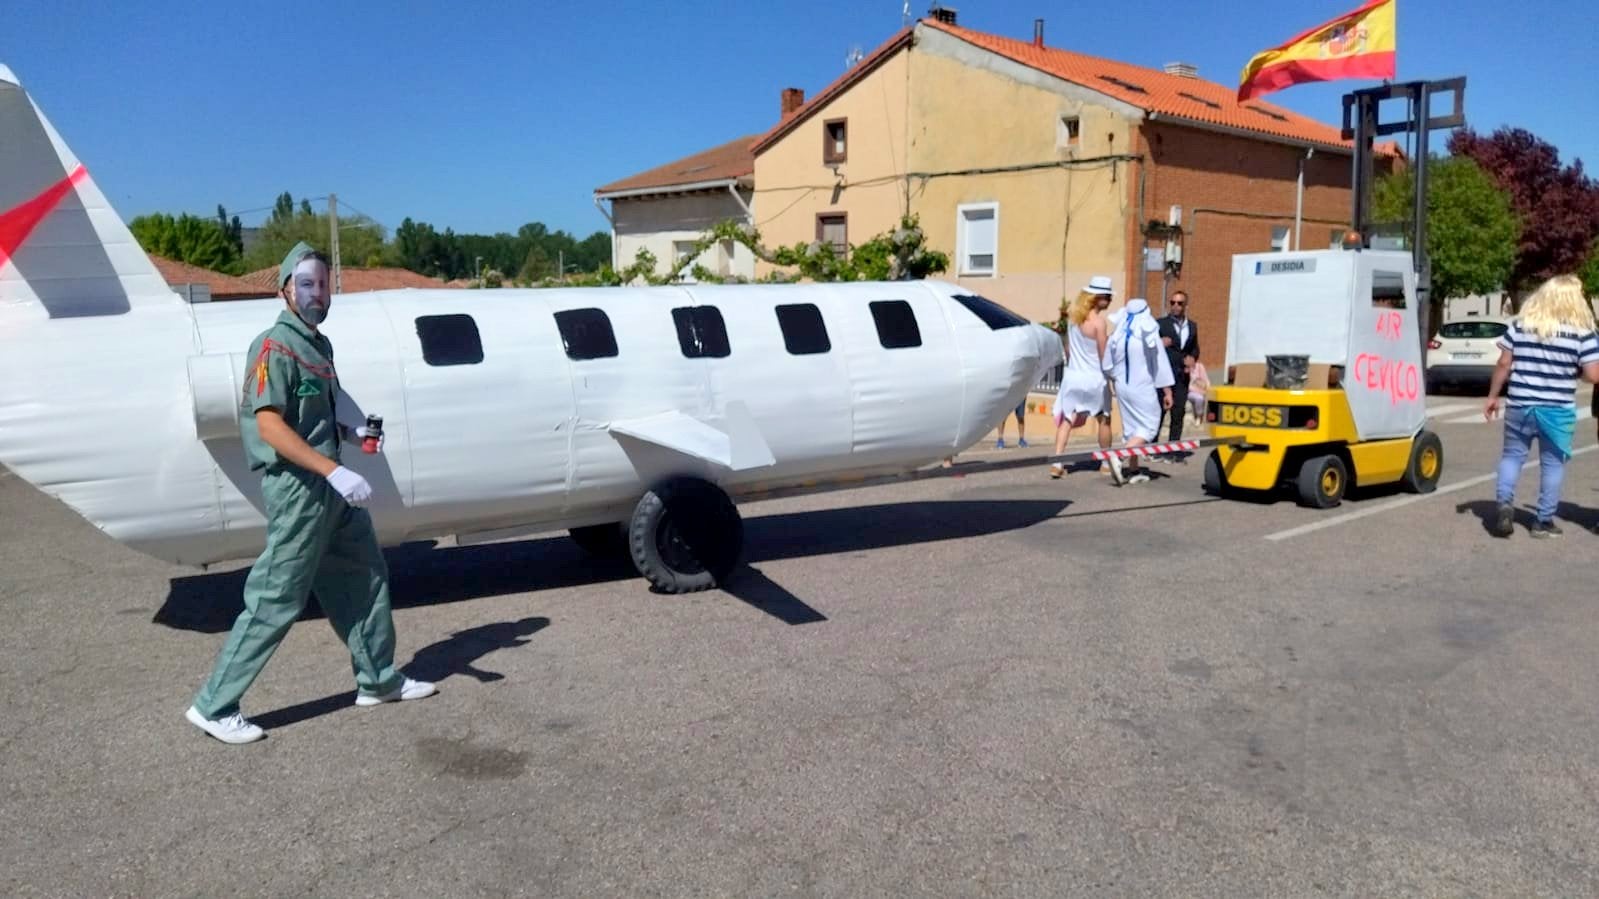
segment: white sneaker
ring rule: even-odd
[[[1127,484],[1144,483],[1150,481],[1150,476],[1142,473],[1136,473],[1127,478]]]
[[[240,712],[217,720],[206,719],[195,707],[191,706],[186,713],[187,720],[218,740],[230,744],[243,744],[262,739],[265,735],[264,730],[247,720]]]
[[[1111,456],[1106,459],[1110,466],[1110,472],[1113,483],[1118,486],[1122,486],[1125,482],[1122,465],[1120,459],[1115,456]]]
[[[403,681],[402,685],[386,694],[374,695],[358,692],[354,703],[358,706],[373,706],[383,703],[418,699],[433,695],[437,692],[435,684],[416,680],[406,677]]]

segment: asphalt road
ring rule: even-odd
[[[1566,479],[1563,540],[1488,537],[1498,427],[1469,421],[1479,400],[1434,398],[1447,459],[1441,492],[1425,497],[1379,492],[1330,511],[1205,498],[1198,464],[1157,468],[1157,481],[1118,489],[1090,470],[1055,481],[1029,469],[747,505],[750,566],[727,591],[677,598],[652,595],[626,565],[594,562],[561,536],[473,547],[411,546],[392,552],[401,658],[441,690],[424,702],[356,709],[347,656],[323,619],[299,621],[245,703],[270,738],[241,748],[215,743],[182,719],[238,608],[244,563],[202,575],[125,550],[17,478],[0,472],[0,893],[8,896],[907,895],[1350,896],[1599,895],[1599,621],[1590,584],[1599,537],[1599,459],[1588,420]]]

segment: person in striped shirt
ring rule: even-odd
[[[1540,488],[1535,521],[1529,532],[1535,538],[1559,536],[1562,530],[1552,522],[1559,500],[1565,462],[1569,459],[1576,418],[1575,400],[1576,380],[1579,375],[1589,382],[1599,382],[1599,338],[1592,310],[1576,275],[1563,275],[1549,279],[1528,298],[1522,310],[1498,341],[1502,353],[1493,374],[1484,414],[1490,421],[1500,409],[1500,394],[1508,383],[1503,449],[1497,472],[1495,536],[1506,537],[1512,535],[1514,489],[1534,438],[1538,439],[1540,458]]]

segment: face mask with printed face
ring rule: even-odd
[[[328,313],[331,299],[327,266],[319,260],[309,257],[297,264],[292,275],[295,304],[301,319],[310,326],[315,327],[324,321]]]

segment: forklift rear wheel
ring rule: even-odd
[[[667,481],[646,493],[637,503],[628,527],[628,546],[637,570],[660,592],[675,594],[707,590],[724,582],[737,566],[742,552],[742,521],[735,505],[720,487],[699,478],[679,477]]]
[[[1220,497],[1226,495],[1229,486],[1219,456],[1219,451],[1213,450],[1207,458],[1204,470],[1203,485],[1205,492],[1211,495]]]
[[[1297,476],[1296,483],[1300,503],[1306,506],[1323,509],[1335,507],[1340,504],[1348,482],[1347,468],[1341,458],[1335,455],[1325,455],[1308,459],[1303,464]]]
[[[1412,493],[1430,493],[1435,490],[1442,471],[1443,457],[1441,442],[1437,435],[1429,431],[1423,430],[1418,435],[1413,444],[1412,453],[1403,478],[1403,486]]]

